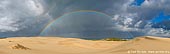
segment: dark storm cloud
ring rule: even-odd
[[[49,6],[48,4],[50,11],[49,9],[49,14],[53,16],[55,18],[56,18],[64,14],[65,13],[76,11],[83,10],[90,10],[99,11],[103,11],[109,8],[110,8],[110,7],[113,1],[114,2],[113,0],[104,0],[106,1],[102,0],[48,0],[47,4],[48,2],[49,4]],[[50,4],[51,2],[53,4]]]
[[[117,25],[115,24],[114,23],[111,19],[113,18],[100,12],[88,11],[78,11],[80,12],[75,12],[64,15],[63,16],[59,18],[47,27],[46,28],[40,35],[45,36],[55,36],[68,37],[85,38],[97,39],[104,38],[112,37],[123,38],[130,38],[134,37],[130,34],[121,30],[113,28],[114,27]]]

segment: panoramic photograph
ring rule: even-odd
[[[170,0],[0,0],[0,54],[170,54]]]

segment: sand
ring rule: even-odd
[[[170,54],[170,39],[168,38],[153,37],[149,36],[144,36],[146,37],[140,37],[127,41],[106,41],[100,40],[96,41],[90,40],[86,40],[74,38],[68,38],[50,37],[18,37],[8,38],[0,39],[0,54]]]

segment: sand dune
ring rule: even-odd
[[[139,37],[132,40],[128,41],[127,42],[122,44],[117,47],[116,47],[108,50],[112,50],[109,52],[113,53],[118,54],[130,54],[128,53],[135,54],[170,54],[170,39],[168,38],[153,37],[151,36],[146,36],[144,37]]]
[[[146,37],[139,37],[132,40],[126,41],[99,41],[85,40],[73,38],[67,38],[49,37],[22,37],[8,38],[0,39],[0,54],[142,54],[156,54],[154,53],[163,54],[168,54],[168,50],[169,52],[170,50],[170,39],[168,38],[153,37],[149,36],[144,36]],[[155,52],[146,52],[144,53],[144,51],[157,51]],[[159,51],[163,51],[164,52],[159,52]],[[170,51],[169,53],[170,54]]]

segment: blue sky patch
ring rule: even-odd
[[[134,0],[134,1],[131,5],[139,6],[143,5],[141,4],[146,0]]]
[[[154,23],[159,23],[165,21],[170,20],[170,15],[166,15],[162,12],[160,12],[160,14],[158,16],[151,20],[153,24]]]

